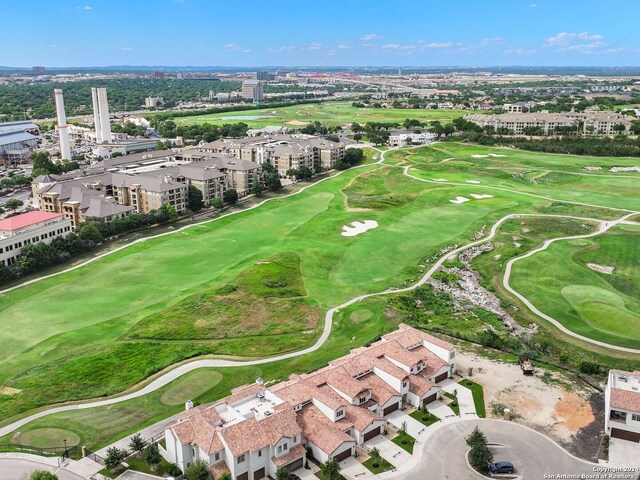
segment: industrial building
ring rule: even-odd
[[[38,126],[30,121],[19,121],[15,122],[0,123],[0,165],[8,166],[13,165],[27,163],[33,148],[38,144],[40,132]]]
[[[57,120],[57,127],[59,139],[60,157],[63,160],[69,160],[72,158],[71,154],[70,141],[64,104],[63,93],[62,89],[55,89],[54,92]]]

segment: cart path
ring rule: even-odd
[[[51,414],[111,405],[127,401],[154,392],[187,373],[200,368],[221,367],[238,367],[264,364],[293,358],[315,352],[328,340],[332,327],[334,314],[347,307],[370,297],[409,292],[425,284],[449,257],[457,255],[463,251],[487,242],[494,238],[502,224],[513,218],[532,217],[547,217],[570,218],[600,223],[598,231],[585,235],[555,239],[547,242],[536,251],[544,250],[549,244],[556,240],[572,238],[584,238],[597,235],[639,213],[634,210],[620,218],[612,221],[604,221],[594,218],[547,214],[508,214],[497,221],[492,227],[488,235],[450,251],[441,256],[419,280],[410,286],[402,288],[390,288],[379,292],[360,295],[328,310],[325,315],[325,321],[321,335],[313,345],[305,349],[271,357],[242,361],[219,359],[204,359],[187,362],[163,374],[140,389],[121,396],[82,403],[62,405],[45,409],[0,428],[0,437],[15,431],[28,423]],[[296,195],[310,187],[343,173],[339,172],[315,183],[304,187],[298,191],[284,196],[265,200],[247,209],[230,213],[216,218],[182,227],[173,231],[141,239],[66,270],[30,281],[1,292],[2,293],[79,268],[133,244],[159,237],[176,233],[191,227],[215,221],[225,217],[259,207],[269,201]],[[578,335],[562,327],[560,323],[549,317],[544,317],[567,334],[593,344],[623,352],[640,354],[640,350],[632,349],[604,343]],[[405,175],[420,181],[442,185],[449,184],[469,187],[469,184],[456,184],[452,182],[436,182],[415,177],[407,171],[411,166],[403,167]],[[392,150],[380,151],[380,159],[376,162],[354,167],[360,168],[378,164],[390,167],[397,167],[383,164],[385,153]],[[516,193],[552,200],[543,196],[514,191]],[[597,207],[630,212],[619,208],[590,205]],[[569,204],[588,205],[583,203],[562,201]],[[483,186],[489,188],[512,191],[504,188]],[[483,187],[474,184],[474,188]]]

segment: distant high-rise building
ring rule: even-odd
[[[152,78],[161,79],[165,78],[165,73],[161,71],[154,71],[151,75]]]
[[[60,158],[64,160],[71,160],[71,154],[70,143],[63,98],[63,91],[60,89],[54,89],[54,95],[56,108],[58,128],[60,152]]]
[[[270,72],[266,71],[259,71],[257,72],[256,73],[256,79],[262,81],[268,81],[273,79],[273,75]]]
[[[44,75],[45,71],[45,67],[41,66],[36,66],[32,67],[32,72],[34,76]]]
[[[242,97],[246,99],[251,99],[255,102],[259,102],[263,100],[263,86],[261,80],[247,80],[242,83]]]
[[[92,98],[94,114],[94,121],[96,136],[96,144],[109,143],[112,141],[112,137],[110,125],[110,121],[106,88],[92,88]]]
[[[161,106],[165,103],[162,97],[146,97],[145,100],[145,107],[150,108]]]
[[[401,67],[399,68],[398,69],[398,75],[401,76],[403,75],[403,72]]]

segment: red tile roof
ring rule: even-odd
[[[15,231],[38,223],[57,218],[63,218],[62,214],[49,212],[33,211],[0,220],[0,230],[7,231]]]
[[[634,412],[640,412],[640,392],[615,388],[611,388],[611,407],[618,408]]]

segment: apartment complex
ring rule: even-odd
[[[221,199],[225,190],[235,188],[241,196],[248,194],[256,181],[261,181],[261,168],[256,163],[240,160],[229,156],[217,155],[193,149],[180,151],[166,150],[106,159],[82,171],[61,175],[44,175],[36,178],[32,183],[33,198],[42,211],[59,213],[70,219],[74,228],[90,217],[108,221],[133,213],[147,213],[169,203],[181,214],[187,211],[189,185],[193,185],[203,193],[203,202],[208,203],[215,198]]]
[[[628,133],[631,125],[627,116],[611,112],[555,113],[535,112],[537,113],[507,113],[495,115],[474,114],[465,116],[465,120],[470,121],[482,127],[492,127],[496,129],[506,129],[515,134],[523,134],[525,128],[529,127],[542,129],[545,135],[553,134],[555,129],[564,127],[575,128],[576,132],[587,135],[614,135],[620,133]],[[625,129],[621,132],[617,131],[618,125],[622,125]]]
[[[411,327],[401,324],[398,330],[388,334],[370,346],[356,349],[318,371],[302,375],[293,375],[286,381],[267,388],[259,378],[256,383],[232,390],[232,395],[212,404],[191,408],[189,401],[177,421],[166,428],[166,448],[169,459],[184,470],[199,459],[208,462],[215,479],[224,471],[230,472],[234,480],[259,480],[268,476],[275,478],[276,469],[283,467],[293,471],[303,467],[308,448],[319,462],[325,462],[329,459],[343,460],[355,454],[356,445],[363,444],[384,432],[385,417],[406,405],[418,408],[440,398],[441,382],[450,378],[455,368],[455,346]]]
[[[640,439],[640,371],[630,372],[610,370],[605,391],[605,433],[611,437],[638,443]]]
[[[200,145],[198,149],[205,152],[228,154],[242,160],[254,162],[261,165],[266,163],[275,167],[279,175],[285,177],[289,170],[306,167],[312,170],[319,168],[326,170],[333,169],[337,161],[343,159],[345,154],[345,146],[321,137],[303,134],[275,134],[235,139],[222,139]]]
[[[259,80],[245,80],[242,84],[242,89],[241,94],[243,99],[250,99],[256,102],[262,102],[264,95],[262,82]]]
[[[23,247],[32,243],[43,242],[49,244],[57,237],[66,235],[71,232],[71,221],[58,213],[39,212],[33,211],[0,220],[0,261],[7,266],[13,265],[18,259]]]

